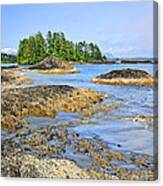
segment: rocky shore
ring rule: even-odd
[[[124,85],[141,86],[153,86],[157,85],[157,80],[156,82],[155,78],[145,71],[141,70],[129,69],[125,69],[121,70],[114,70],[108,73],[97,76],[97,77],[92,79],[92,82],[99,84],[103,84],[118,85]]]
[[[22,85],[30,84],[31,83],[33,79],[28,77],[26,77],[22,75],[16,73],[17,69],[13,68],[14,69],[1,69],[1,86],[2,86],[1,88],[2,90],[6,88],[10,88],[19,87]]]
[[[104,96],[104,95],[97,93],[94,91],[86,89],[79,89],[64,85],[62,86],[53,85],[49,86],[41,86],[33,87],[19,88],[5,89],[2,93],[2,116],[11,115],[18,117],[36,116],[40,116],[55,117],[56,112],[62,111],[65,112],[83,112],[90,109],[95,105],[103,100]]]
[[[80,113],[88,116],[100,110],[100,111],[104,112],[112,109],[112,105],[105,105],[101,107],[100,104],[106,96],[89,89],[82,89],[64,85],[53,85],[30,87],[21,86],[26,84],[29,80],[22,76],[18,75],[13,71],[2,71],[2,85],[6,86],[2,90],[2,101],[1,105],[2,111],[1,151],[1,157],[2,161],[1,166],[1,172],[3,177],[20,177],[55,178],[72,178],[76,179],[80,178],[87,179],[110,179],[135,180],[153,180],[157,177],[155,170],[155,163],[152,156],[130,152],[121,152],[121,145],[117,143],[117,150],[113,150],[109,145],[99,139],[94,138],[90,139],[84,138],[78,133],[72,130],[74,127],[84,123],[73,121],[61,122],[56,124],[55,119],[53,124],[41,125],[33,126],[27,117],[48,117],[55,118],[58,112],[80,112]],[[79,157],[75,160],[70,158],[69,154]]]
[[[149,156],[129,152],[123,153],[111,150],[109,146],[103,142],[94,138],[92,139],[81,138],[79,134],[68,129],[75,127],[75,123],[69,123],[63,123],[59,125],[49,125],[47,126],[34,128],[30,125],[18,130],[14,133],[4,130],[2,141],[2,163],[1,167],[2,171],[2,176],[19,177],[28,177],[61,178],[72,178],[95,179],[100,179],[145,180],[155,180],[155,168],[153,165],[153,158]],[[66,158],[70,152],[77,156],[82,157],[81,161],[86,162],[83,166],[77,165],[78,161],[76,162]],[[117,149],[121,146],[117,144]]]

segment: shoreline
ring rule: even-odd
[[[154,180],[155,176],[153,164],[153,157],[143,154],[139,154],[132,152],[124,152],[113,150],[105,143],[97,138],[91,139],[83,138],[78,133],[68,130],[76,126],[74,122],[65,123],[63,122],[59,125],[50,125],[34,129],[29,124],[24,128],[17,130],[16,134],[12,134],[10,129],[10,135],[6,134],[6,138],[2,139],[2,176],[19,177],[26,177],[53,178],[57,177],[64,178],[71,178],[75,179],[79,178],[92,179],[98,179],[119,180],[123,179],[134,180]],[[64,156],[65,152],[69,153],[69,149],[74,155],[83,156],[82,161],[89,161],[90,166],[80,166],[77,161],[72,160],[71,157]],[[124,163],[126,166],[122,167]],[[117,164],[113,163],[117,161]],[[129,168],[131,165],[133,168]]]
[[[36,70],[28,69],[28,71],[32,72],[36,72],[42,74],[66,74],[77,73],[80,71],[75,68],[71,68],[73,69],[57,69],[43,70],[39,70],[41,69]]]
[[[112,64],[120,65],[127,64],[125,65],[130,64],[149,64],[158,65],[158,62],[156,61],[153,62],[153,60],[146,60],[142,61],[144,60],[140,61],[142,60],[138,61],[140,60],[136,61],[124,60],[119,60],[123,62],[121,62],[114,60],[110,60],[112,61],[101,61],[93,62],[89,61],[89,62],[72,61],[68,61],[66,62],[72,65],[98,65],[103,64],[114,65]],[[11,66],[14,66],[12,68],[20,68],[17,66],[22,65],[31,65],[29,64],[21,64],[15,63],[17,64],[11,63],[1,63],[1,67],[5,69],[11,68],[10,66],[5,66],[6,65],[11,64]]]
[[[150,74],[147,72],[143,70],[141,70],[130,68],[124,69],[126,68],[119,70],[113,70],[107,73],[102,74],[98,76],[97,76],[91,80],[93,83],[100,84],[120,85],[138,86],[157,86],[158,84],[157,78],[154,75],[154,77]]]
[[[8,89],[18,87],[24,86],[32,83],[33,80],[34,79],[20,74],[16,74],[17,70],[18,69],[13,68],[15,69],[2,69],[1,72],[1,87],[2,85],[1,89],[2,87],[1,91],[5,90],[3,89]]]
[[[159,84],[153,79],[155,78],[148,78],[134,79],[130,78],[132,79],[127,78],[129,79],[121,78],[106,79],[98,78],[94,78],[91,80],[93,83],[100,84],[117,85],[122,85],[137,86],[156,86]]]
[[[33,177],[56,178],[54,177],[67,178],[104,179],[113,180],[127,179],[132,180],[153,180],[156,178],[155,173],[155,165],[153,162],[154,158],[149,155],[139,154],[132,152],[122,152],[120,144],[116,144],[119,150],[113,150],[109,145],[97,138],[88,139],[83,137],[78,133],[72,130],[70,130],[79,125],[84,125],[84,122],[76,123],[76,121],[63,121],[59,124],[55,125],[55,122],[49,125],[33,127],[31,123],[27,121],[24,117],[30,117],[34,116],[39,117],[46,117],[55,118],[58,112],[67,112],[74,113],[78,112],[88,117],[97,112],[106,112],[114,107],[114,101],[112,105],[105,105],[102,107],[100,103],[105,99],[105,95],[89,89],[79,88],[63,85],[53,85],[29,87],[20,87],[28,82],[25,80],[20,82],[21,76],[16,76],[15,80],[13,81],[13,76],[15,76],[15,72],[7,71],[12,74],[12,75],[5,79],[5,73],[3,79],[10,82],[12,81],[14,86],[19,85],[19,87],[10,87],[8,84],[2,91],[2,128],[3,134],[1,143],[2,145],[2,176],[19,177]],[[80,167],[79,162],[72,159],[65,154],[70,152],[77,156],[82,157],[83,162],[90,162],[89,166]],[[129,166],[133,167],[131,170]]]

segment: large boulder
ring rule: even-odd
[[[43,70],[58,69],[71,69],[74,67],[70,64],[69,63],[69,62],[61,60],[57,58],[53,57],[48,57],[46,58],[42,61],[36,64],[31,67],[28,68],[31,69],[38,69]]]

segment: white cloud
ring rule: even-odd
[[[113,52],[113,48],[109,47],[111,48],[107,48],[109,49],[105,52],[111,52],[109,53]]]
[[[17,54],[17,49],[13,48],[4,48],[0,50],[2,51],[1,52],[9,54]]]

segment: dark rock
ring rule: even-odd
[[[117,148],[118,146],[119,148],[123,146],[121,144],[117,144]]]
[[[70,86],[64,85],[50,85],[48,86],[27,87],[25,88],[17,88],[5,89],[2,93],[2,115],[5,116],[12,115],[16,117],[35,116],[37,117],[42,116],[55,117],[56,113],[56,112],[60,111],[67,112],[81,112],[87,108],[91,108],[97,103],[101,102],[103,98],[103,95],[90,90],[84,89],[80,89],[74,88]]]
[[[2,69],[1,72],[1,77],[2,87],[3,89],[7,88],[11,88],[11,86],[14,87],[14,86],[18,86],[28,84],[32,82],[32,78],[26,77],[22,75],[18,74],[16,74],[16,69]]]
[[[42,70],[55,69],[71,69],[74,67],[70,64],[68,63],[70,62],[65,61],[52,57],[48,57],[46,58],[42,61],[36,64],[29,68],[30,69],[38,69]]]
[[[114,70],[108,73],[104,74],[101,75],[96,77],[97,78],[106,79],[121,78],[132,79],[147,78],[151,77],[151,75],[147,72],[143,70],[130,69],[128,68],[129,69],[115,70]]]

